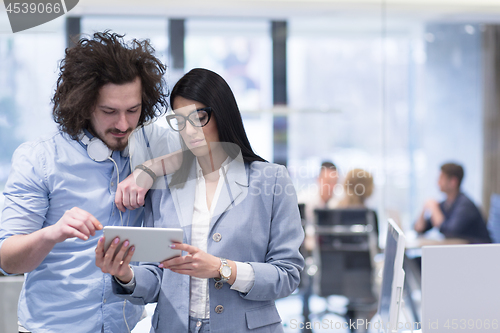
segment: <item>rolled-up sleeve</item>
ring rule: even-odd
[[[39,154],[31,143],[25,143],[16,150],[13,156],[10,174],[4,190],[5,202],[2,214],[2,218],[0,226],[0,249],[6,239],[13,235],[22,234],[29,234],[42,228],[44,223],[49,203],[48,190],[46,184],[46,177],[44,171],[44,157]],[[0,266],[1,273],[8,274],[3,271]]]

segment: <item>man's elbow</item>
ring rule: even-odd
[[[20,263],[10,256],[4,242],[0,248],[0,268],[3,273],[11,275],[14,274],[23,274],[27,272],[20,269],[19,264]]]
[[[1,250],[0,253],[0,267],[1,273],[9,274],[19,274],[14,271],[13,271],[12,267],[9,266],[7,260],[4,260],[3,257],[5,257],[1,255]]]

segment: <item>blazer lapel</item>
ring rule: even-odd
[[[181,226],[184,230],[184,233],[186,237],[186,242],[189,243],[191,242],[191,229],[194,203],[196,187],[196,179],[195,174],[196,172],[195,163],[193,163],[190,169],[190,171],[186,182],[182,188],[171,188],[171,191],[175,207]]]
[[[225,167],[222,167],[221,177],[223,182],[220,194],[211,220],[210,231],[225,212],[231,209],[243,200],[246,196],[248,192],[248,180],[247,171],[240,151],[240,154]]]

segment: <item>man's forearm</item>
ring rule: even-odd
[[[53,248],[56,243],[48,238],[46,234],[50,232],[50,227],[47,227],[27,235],[14,235],[5,240],[0,250],[0,267],[6,272],[12,274],[20,274],[29,272],[38,267]]]
[[[436,206],[432,208],[431,215],[431,219],[430,217],[433,226],[439,228],[444,221],[445,217],[440,208],[439,205],[434,205]]]
[[[175,152],[165,155],[146,161],[142,164],[152,170],[158,178],[159,177],[173,173],[179,168],[182,162],[182,151],[180,150]]]
[[[418,219],[414,225],[414,230],[420,233],[424,232],[426,228],[426,224],[427,224],[424,216],[425,212],[423,210]]]

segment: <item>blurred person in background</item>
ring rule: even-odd
[[[316,182],[315,186],[310,186],[305,190],[298,194],[298,204],[305,204],[304,216],[302,216],[306,221],[305,229],[306,233],[304,244],[305,250],[312,251],[315,245],[314,233],[314,209],[333,209],[337,207],[339,202],[339,198],[333,194],[338,180],[338,174],[337,167],[331,161],[324,161],[321,165],[320,171]]]
[[[305,204],[305,217],[308,223],[314,223],[314,209],[323,208],[327,208],[332,209],[337,207],[339,202],[339,198],[333,194],[338,180],[338,172],[336,166],[332,162],[326,161],[321,164],[320,171],[315,186],[310,186],[304,191],[298,194],[298,202]]]
[[[365,201],[370,197],[373,192],[374,186],[373,178],[371,174],[367,171],[362,169],[353,169],[348,172],[344,181],[344,195],[338,204],[338,208],[366,208]]]
[[[446,238],[459,238],[468,240],[473,243],[492,243],[487,229],[486,224],[479,210],[473,202],[465,194],[461,192],[461,183],[464,176],[464,171],[462,166],[454,163],[446,163],[441,166],[441,171],[438,180],[438,184],[440,191],[446,194],[446,198],[442,203],[432,199],[427,200],[419,217],[414,226],[415,230],[421,234],[433,228],[437,228]]]

